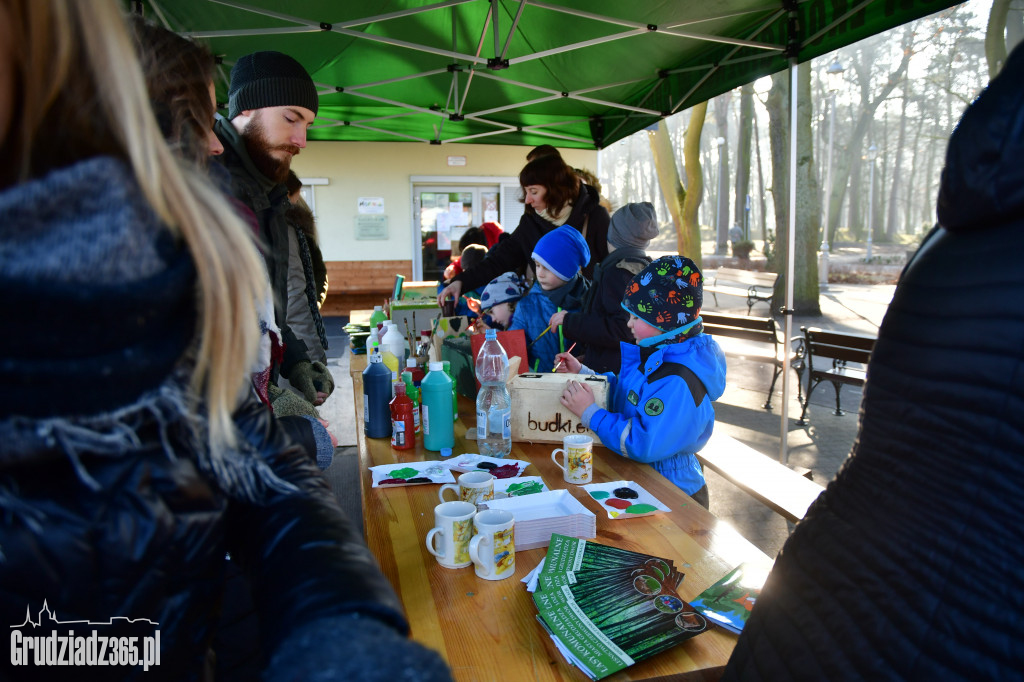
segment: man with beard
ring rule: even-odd
[[[285,344],[284,357],[275,367],[272,379],[276,384],[278,374],[283,375],[314,405],[321,405],[335,388],[330,373],[322,362],[311,362],[307,347],[287,326],[285,305],[288,299],[289,228],[285,214],[289,206],[286,183],[292,159],[306,146],[306,130],[313,123],[318,107],[318,94],[310,76],[296,60],[279,52],[265,51],[243,56],[232,68],[229,90],[229,117],[217,121],[214,129],[225,150],[219,160],[230,171],[232,193],[254,212],[258,225],[258,238],[265,260],[274,296],[275,317]]]

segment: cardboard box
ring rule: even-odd
[[[601,407],[607,407],[608,379],[602,375],[580,375],[548,373],[542,374],[529,373],[516,376],[510,382],[510,391],[512,398],[512,439],[518,441],[561,443],[565,436],[575,434],[589,435],[599,444],[599,438],[581,423],[578,417],[560,403],[560,398],[568,380],[573,379],[587,384],[594,392],[597,404]]]
[[[430,303],[417,303],[409,304],[403,301],[391,305],[391,320],[394,321],[400,333],[407,338],[411,333],[418,341],[420,332],[424,330],[430,330],[439,314],[440,310],[435,301]]]
[[[436,281],[410,281],[402,283],[400,297],[397,303],[413,305],[427,303],[438,309],[437,301],[438,285]]]
[[[433,327],[434,331],[431,341],[433,347],[434,357],[438,359],[442,359],[442,348],[444,340],[451,337],[460,338],[464,338],[468,341],[470,334],[470,324],[467,316],[439,317],[437,324]]]

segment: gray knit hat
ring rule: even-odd
[[[232,68],[229,90],[229,119],[234,119],[243,111],[278,106],[302,106],[316,114],[318,110],[318,97],[315,86],[309,74],[294,58],[279,52],[265,51],[249,54],[239,59]]]
[[[653,238],[658,235],[658,224],[654,207],[650,202],[628,203],[615,212],[610,221],[607,240],[615,248],[635,247],[645,249]]]

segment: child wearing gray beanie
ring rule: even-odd
[[[550,323],[553,329],[561,324],[564,336],[583,345],[586,364],[597,372],[617,372],[621,364],[620,342],[632,342],[633,337],[627,326],[630,317],[621,307],[623,293],[631,278],[651,262],[644,249],[658,233],[658,222],[653,204],[649,202],[625,204],[611,218],[607,238],[609,254],[595,269],[592,283],[581,310],[577,312],[560,312],[553,315]]]

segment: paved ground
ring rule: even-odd
[[[848,454],[855,439],[861,390],[844,386],[841,397],[845,416],[833,415],[834,393],[831,386],[820,386],[813,395],[807,425],[800,427],[795,422],[801,411],[796,399],[795,374],[791,373],[788,430],[789,464],[812,469],[814,480],[824,485],[833,478]],[[716,405],[717,429],[774,458],[778,458],[780,449],[782,390],[780,381],[772,400],[773,411],[762,409],[772,370],[764,364],[730,360],[726,393]],[[820,299],[822,317],[794,317],[793,333],[798,335],[801,324],[851,332],[876,333],[893,294],[894,285],[832,284],[824,290]],[[731,523],[747,538],[773,558],[781,548],[791,529],[785,520],[712,472],[707,472],[712,512]],[[347,339],[344,335],[342,318],[327,318],[326,323],[330,342],[329,363],[339,388],[321,411],[329,420],[341,446],[353,446],[355,442],[351,385],[348,379]],[[340,495],[358,500],[358,487],[352,488],[343,471],[359,473],[351,467],[354,447],[339,447],[335,462],[328,474]],[[854,247],[836,251],[832,262],[855,266],[864,252]],[[746,313],[745,301],[720,296],[718,310]],[[765,315],[765,304],[759,304],[753,313]],[[706,308],[711,311],[711,301],[706,301]]]

